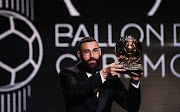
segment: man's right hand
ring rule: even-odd
[[[112,63],[105,68],[100,71],[104,78],[105,78],[109,75],[114,76],[119,74],[117,73],[122,73],[126,71],[127,70],[123,69],[123,65],[120,65],[119,62],[115,62],[113,63]]]

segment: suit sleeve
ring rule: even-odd
[[[136,88],[131,84],[129,84],[129,92],[125,87],[124,85],[120,80],[118,85],[120,85],[116,88],[115,88],[116,90],[114,91],[116,91],[114,96],[114,100],[126,110],[129,112],[138,112],[138,111],[140,107],[141,97],[140,88]]]
[[[65,92],[69,97],[74,98],[76,99],[85,97],[91,94],[92,94],[93,90],[98,87],[98,86],[102,84],[101,77],[100,78],[100,73],[96,73],[91,76],[92,77],[87,78],[84,80],[83,81],[79,74],[75,73],[72,71],[66,70],[62,70],[59,75],[59,79],[62,86]]]

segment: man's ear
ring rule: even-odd
[[[81,56],[80,51],[77,51],[77,55],[80,60],[81,58]]]

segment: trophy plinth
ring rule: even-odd
[[[142,64],[135,63],[133,64],[119,63],[123,65],[123,67],[126,71],[126,73],[129,73],[134,72],[139,73],[143,72],[143,68]]]
[[[142,64],[138,63],[136,63],[140,60],[142,53],[142,43],[138,41],[131,36],[123,36],[125,37],[120,37],[120,38],[117,42],[115,48],[115,53],[117,57],[119,62],[121,63],[119,64],[122,64],[124,69],[125,69],[127,73],[132,72],[143,72],[143,68]]]

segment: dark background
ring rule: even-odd
[[[138,24],[142,28],[144,32],[143,49],[143,54],[146,54],[153,63],[155,64],[163,53],[165,57],[165,77],[162,78],[161,63],[155,71],[148,64],[148,76],[146,77],[142,76],[141,80],[141,84],[142,100],[140,110],[139,112],[179,112],[180,108],[179,106],[180,104],[180,79],[173,74],[170,69],[170,62],[174,56],[180,53],[179,47],[173,46],[173,24],[180,23],[180,17],[179,10],[178,1],[168,1],[162,0],[161,5],[153,16],[148,16],[147,14],[156,1],[154,0],[128,0],[124,1],[106,0],[108,1],[102,0],[72,0],[73,4],[81,15],[77,17],[72,17],[69,13],[65,4],[62,0],[53,0],[49,1],[41,0],[35,0],[34,3],[34,19],[32,22],[39,32],[43,43],[43,60],[40,68],[37,74],[34,78],[29,84],[31,87],[31,97],[27,101],[27,112],[65,112],[64,98],[62,93],[62,89],[59,83],[57,70],[56,69],[56,62],[59,56],[67,53],[72,54],[76,56],[77,45],[74,47],[71,46],[73,39],[65,38],[64,42],[70,43],[70,47],[55,47],[55,25],[65,23],[70,24],[73,28],[73,38],[80,24],[84,24],[90,36],[94,36],[94,24],[99,24],[99,41],[102,42],[107,43],[108,40],[107,35],[107,25],[112,24],[113,33],[112,37],[114,44],[120,36],[121,30],[126,24],[133,23]],[[148,47],[146,43],[146,25],[149,24],[160,34],[160,24],[164,24],[164,46],[161,46],[159,41],[156,36],[152,32],[150,35],[150,46]],[[68,67],[78,62],[71,59],[64,59],[61,64],[59,68]],[[127,31],[126,34],[130,34],[139,39],[140,34],[138,30],[132,28]],[[102,47],[102,54],[114,54],[113,47]],[[112,112],[125,112],[119,105],[114,102],[112,109]],[[180,74],[180,58],[177,58],[174,64],[174,68],[176,72]],[[124,77],[124,75],[121,75],[121,79],[128,88],[129,79]],[[180,42],[180,35],[177,29],[177,41]],[[108,64],[114,61],[112,60],[108,60]],[[141,61],[143,64],[143,57]],[[16,59],[15,61],[11,63],[16,63]],[[80,35],[83,37],[83,33]]]

